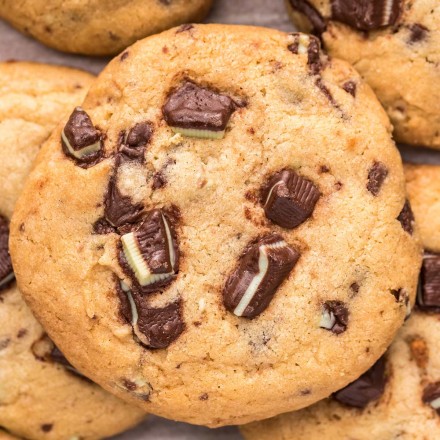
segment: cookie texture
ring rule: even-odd
[[[17,29],[32,36],[46,45],[62,51],[90,55],[109,55],[118,53],[131,44],[140,39],[184,23],[200,21],[206,16],[212,4],[212,0],[79,0],[72,1],[52,0],[26,0],[18,2],[14,0],[0,0],[0,17],[9,22]]]
[[[199,25],[184,33],[178,28],[144,40],[127,49],[127,56],[115,58],[94,84],[81,109],[75,108],[46,143],[17,206],[11,228],[11,253],[20,287],[51,337],[75,366],[107,389],[153,413],[193,423],[216,426],[254,420],[309,405],[355,379],[382,355],[407,314],[408,303],[414,299],[421,254],[417,233],[406,197],[401,159],[391,139],[389,120],[369,87],[347,63],[323,57],[317,40],[302,34],[289,35],[269,29],[235,26]],[[74,129],[81,110],[90,118],[69,142],[68,154],[61,141]],[[381,180],[371,171],[379,161],[389,173]],[[348,80],[357,83],[357,99],[342,87]],[[96,144],[92,131],[97,130],[103,145]]]
[[[18,438],[13,436],[7,432],[1,429],[0,430],[0,440],[18,440]]]
[[[112,435],[132,426],[143,418],[144,413],[107,393],[72,367],[48,337],[27,306],[13,279],[12,268],[7,262],[9,258],[7,250],[9,224],[8,220],[32,163],[42,143],[63,115],[83,98],[93,79],[91,75],[76,70],[52,66],[19,62],[0,64],[0,178],[2,193],[0,208],[0,323],[0,425],[15,435],[29,439],[98,439]],[[16,438],[0,430],[0,439]]]
[[[331,397],[303,410],[282,415],[265,421],[244,426],[241,430],[245,438],[251,440],[290,440],[331,438],[366,440],[370,439],[393,440],[397,438],[405,440],[420,440],[440,438],[440,416],[437,398],[440,387],[440,356],[437,349],[438,344],[440,301],[440,244],[439,240],[440,218],[434,211],[440,202],[440,166],[406,165],[405,169],[411,203],[422,234],[425,254],[420,281],[417,306],[384,357],[384,368],[381,372],[383,387],[378,387],[378,379],[374,380],[370,373],[343,390],[336,393]],[[426,305],[426,292],[430,293],[431,305]]]
[[[320,35],[325,48],[331,55],[348,61],[356,68],[374,90],[389,116],[394,126],[394,137],[399,142],[440,149],[440,88],[434,85],[440,83],[440,71],[438,67],[440,60],[440,3],[435,0],[389,0],[385,1],[373,0],[286,0],[291,17],[300,30],[314,33]]]

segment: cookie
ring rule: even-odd
[[[286,0],[291,17],[300,30],[314,33],[320,36],[326,49],[330,55],[346,60],[353,64],[373,89],[387,112],[394,126],[394,137],[398,142],[440,149],[440,88],[435,85],[440,83],[440,72],[437,66],[440,62],[440,3],[436,0],[389,0],[385,1],[373,0]]]
[[[49,338],[26,305],[13,279],[13,273],[8,251],[9,216],[40,146],[63,115],[83,98],[93,79],[91,75],[73,69],[21,62],[0,64],[0,178],[2,193],[0,208],[0,347],[0,425],[15,435],[29,439],[96,439],[112,435],[130,427],[143,418],[143,412],[117,399],[83,376],[71,366]],[[0,438],[12,438],[7,433],[0,432]]]
[[[137,43],[112,61],[96,82],[82,106],[75,108],[46,143],[17,207],[11,229],[11,252],[20,286],[48,333],[75,366],[107,389],[149,411],[166,417],[211,426],[239,423],[306,406],[352,381],[382,355],[406,316],[409,302],[414,298],[421,255],[411,209],[406,199],[401,159],[391,139],[389,121],[372,92],[348,63],[326,59],[319,49],[319,41],[301,34],[290,35],[270,29],[201,24],[183,32],[180,27]],[[357,83],[357,99],[343,88],[348,81]]]
[[[12,0],[0,0],[0,18],[7,21],[20,31],[30,35],[48,46],[62,51],[90,55],[109,55],[118,53],[131,44],[140,39],[184,23],[200,21],[206,16],[212,4],[212,0],[124,0],[115,2],[110,0],[82,0],[71,2],[67,2],[60,0],[27,0],[19,2]],[[185,29],[191,25],[184,25]]]
[[[440,355],[437,350],[439,333],[440,291],[440,243],[439,239],[440,217],[436,212],[440,206],[440,166],[407,165],[405,169],[411,203],[420,229],[425,250],[418,295],[417,306],[386,354],[375,366],[346,388],[334,393],[332,397],[301,411],[282,415],[272,419],[248,425],[241,428],[244,438],[251,440],[288,440],[334,438],[364,440],[376,439],[387,440],[416,440],[440,438]]]

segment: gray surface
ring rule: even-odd
[[[97,73],[103,68],[108,60],[104,58],[96,58],[68,55],[50,49],[40,44],[36,41],[17,32],[5,23],[0,22],[0,60],[28,60],[66,65],[80,68]],[[294,29],[288,19],[284,9],[283,0],[218,0],[206,22],[231,23],[267,26],[289,31]],[[209,440],[237,440],[242,439],[236,428],[225,428],[212,430],[181,423],[176,423],[152,416],[143,424],[129,432],[115,438],[115,440],[196,440],[200,439]],[[440,153],[435,153],[428,150],[414,150],[405,146],[402,150],[404,158],[409,161],[422,163],[431,162],[440,164]]]

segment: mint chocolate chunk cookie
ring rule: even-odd
[[[409,318],[384,356],[372,367],[351,383],[324,400],[305,409],[241,427],[245,440],[291,440],[333,438],[364,440],[376,439],[385,440],[403,439],[407,440],[440,438],[440,355],[438,351],[440,299],[440,167],[425,165],[405,165],[406,180],[412,208],[420,229],[425,250],[419,282],[417,301]]]
[[[33,440],[48,439],[98,439],[114,435],[134,425],[144,417],[144,412],[116,398],[89,380],[71,365],[49,337],[27,306],[15,281],[8,247],[9,231],[9,219],[33,162],[42,144],[56,126],[59,118],[67,116],[73,107],[81,102],[93,79],[91,75],[81,71],[55,66],[17,62],[13,63],[0,63],[0,185],[2,194],[0,200],[0,430],[0,439],[24,438]],[[33,197],[39,198],[38,190]],[[75,344],[82,344],[77,339]]]
[[[440,149],[440,70],[438,66],[440,62],[440,3],[436,0],[285,0],[292,19],[300,30],[314,33],[320,37],[326,50],[332,56],[346,60],[354,66],[374,90],[389,116],[394,126],[394,137],[398,142]],[[349,83],[350,93],[356,94],[356,83]]]
[[[154,414],[211,427],[260,419],[308,405],[349,384],[377,361],[391,342],[415,298],[421,254],[417,231],[405,191],[401,159],[391,138],[391,125],[373,93],[349,64],[322,55],[318,38],[260,28],[197,24],[188,31],[178,28],[140,41],[113,60],[97,80],[79,109],[87,134],[99,132],[100,145],[99,159],[85,164],[63,148],[63,135],[71,130],[72,118],[66,118],[46,143],[19,202],[11,226],[11,255],[18,283],[57,346],[74,366],[106,389]],[[90,136],[81,146],[95,143],[99,137]],[[346,84],[356,84],[356,98],[352,94]]]
[[[188,23],[200,21],[206,16],[210,9],[213,0],[120,0],[116,2],[108,0],[82,0],[71,2],[66,2],[62,0],[27,0],[19,2],[12,0],[0,0],[0,17],[24,33],[30,35],[46,45],[62,51],[90,55],[109,55],[118,53],[134,42],[149,35],[161,32],[174,26],[181,25],[189,31],[191,27]]]

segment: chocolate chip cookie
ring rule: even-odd
[[[438,213],[440,206],[440,167],[407,165],[405,170],[411,201],[417,221],[420,227],[425,251],[420,279],[416,308],[385,356],[358,379],[329,398],[306,409],[242,427],[245,438],[251,440],[289,440],[333,438],[365,440],[375,439],[386,440],[401,439],[405,440],[440,439],[440,356],[438,349],[440,298],[440,217]]]
[[[173,419],[214,426],[254,420],[311,404],[355,379],[381,356],[408,313],[409,303],[414,299],[421,254],[411,208],[406,199],[401,159],[391,139],[389,120],[369,87],[347,63],[322,55],[317,38],[260,28],[213,25],[177,28],[137,43],[113,60],[97,80],[82,106],[75,108],[45,145],[16,210],[12,226],[12,256],[20,286],[57,345],[78,368],[107,389],[149,411]],[[356,84],[356,98],[346,90],[348,84]]]
[[[19,30],[34,37],[41,42],[58,50],[89,55],[109,55],[118,53],[137,40],[184,23],[200,21],[206,16],[212,4],[212,0],[79,0],[72,1],[54,0],[26,0],[17,2],[16,0],[0,0],[0,17],[10,23]]]
[[[8,249],[9,217],[40,145],[49,135],[59,119],[73,106],[82,100],[94,77],[83,72],[59,67],[26,63],[2,63],[0,67],[0,178],[2,195],[0,206],[0,426],[20,437],[31,439],[96,439],[112,435],[130,427],[143,418],[143,412],[119,400],[103,390],[72,367],[50,339],[27,307],[14,281],[14,276]],[[0,430],[0,438],[13,438]]]
[[[325,48],[332,56],[344,59],[352,63],[374,90],[387,112],[395,128],[394,137],[399,142],[440,149],[440,68],[440,3],[436,0],[286,0],[293,21],[301,30],[315,33],[321,37]]]

